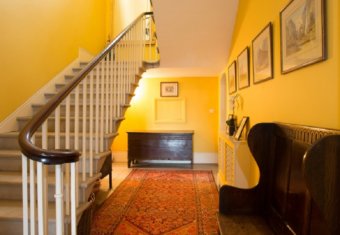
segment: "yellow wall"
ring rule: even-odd
[[[78,48],[83,48],[94,54],[99,52],[103,47],[107,38],[108,30],[106,26],[107,8],[107,0],[88,0],[84,1],[78,0],[71,1],[67,0],[50,1],[38,0],[25,1],[17,0],[1,0],[0,5],[0,59],[1,63],[0,76],[0,122],[12,112],[72,61],[78,57]]]
[[[127,138],[126,131],[131,130],[194,130],[194,152],[217,152],[217,104],[218,96],[216,91],[218,86],[217,78],[196,78],[179,78],[159,79],[153,78],[140,80],[139,85],[136,91],[136,95],[131,102],[131,106],[126,113],[126,119],[121,125],[119,129],[119,135],[115,140],[113,146],[114,151],[127,151]],[[179,82],[179,98],[184,98],[186,102],[186,122],[174,124],[155,123],[154,118],[154,102],[156,98],[160,98],[160,81],[175,81]]]
[[[238,55],[246,46],[251,46],[251,42],[258,33],[271,21],[273,22],[274,64],[274,79],[255,85],[253,84],[252,65],[252,57],[250,60],[250,76],[251,86],[238,92],[242,98],[242,106],[236,111],[239,121],[242,116],[249,116],[251,125],[261,122],[267,122],[275,121],[308,125],[340,129],[340,78],[339,71],[340,59],[339,36],[340,18],[339,1],[327,1],[326,17],[327,29],[328,58],[326,61],[319,63],[282,75],[280,67],[280,11],[288,4],[289,0],[281,0],[277,1],[267,0],[240,0],[239,5],[239,9],[233,37],[233,41],[227,67]],[[250,56],[252,52],[250,49]]]
[[[117,35],[143,12],[147,11],[150,9],[150,5],[149,0],[115,0],[114,12],[113,35],[115,36]]]

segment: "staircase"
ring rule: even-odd
[[[73,69],[73,73],[65,76],[64,83],[55,84],[55,93],[45,93],[46,104],[32,104],[33,117],[17,117],[19,131],[0,134],[0,235],[5,234],[78,234],[88,234],[90,224],[81,218],[85,216],[90,216],[94,196],[93,192],[98,185],[100,179],[109,175],[111,188],[111,167],[112,161],[110,148],[114,139],[118,134],[118,129],[126,111],[143,72],[150,67],[156,66],[159,59],[157,44],[150,42],[157,40],[151,37],[147,44],[144,33],[146,27],[153,28],[145,25],[146,18],[151,19],[151,13],[144,13],[129,26],[99,55],[91,62],[81,62],[78,67]]]

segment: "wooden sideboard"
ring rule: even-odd
[[[128,167],[130,167],[131,163],[135,163],[139,161],[148,160],[160,160],[183,161],[190,161],[191,165],[193,162],[193,131],[128,131]]]

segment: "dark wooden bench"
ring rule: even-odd
[[[254,126],[250,131],[248,137],[248,145],[259,167],[260,177],[258,185],[250,189],[241,189],[226,185],[222,186],[219,193],[220,197],[218,218],[221,234],[252,234],[292,234],[315,235],[340,234],[340,131],[302,126],[276,123],[262,123]]]

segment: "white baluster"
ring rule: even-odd
[[[137,72],[136,67],[136,41],[137,43],[135,36],[136,38],[136,24],[133,28],[132,35],[132,43],[133,41],[132,48],[132,57],[131,74],[131,80],[132,82],[136,82],[136,76]],[[130,90],[130,94],[132,91],[133,90]]]
[[[146,24],[146,16],[145,16],[143,21],[142,24],[142,49],[143,47],[142,53],[143,51],[142,56],[142,61],[145,60],[146,56],[146,42],[145,44],[146,36],[146,30],[145,32],[146,28],[145,26]]]
[[[106,74],[105,91],[105,122],[104,133],[109,133],[109,98],[110,80],[110,60],[109,53],[106,57]]]
[[[130,48],[131,50],[130,40],[131,32],[130,30],[127,34],[127,50],[126,67],[126,85],[124,93],[124,104],[127,104],[127,98],[126,100],[127,95],[125,95],[129,92],[130,84],[130,69],[131,57],[131,53]]]
[[[89,158],[89,174],[91,178],[93,174],[92,164],[93,154],[93,140],[94,134],[93,136],[94,127],[93,129],[94,115],[94,111],[93,104],[94,106],[93,98],[94,94],[93,93],[93,81],[94,79],[92,75],[90,78],[90,127],[89,131],[90,135],[89,146],[90,144],[89,153],[90,153]],[[97,80],[99,80],[98,78],[98,74],[97,76]],[[97,69],[98,71],[98,66]],[[98,87],[98,84],[97,85]]]
[[[56,183],[55,188],[55,193],[54,198],[55,196],[56,214],[56,235],[62,235],[64,232],[64,228],[63,230],[64,225],[64,221],[63,223],[64,217],[64,213],[63,206],[64,208],[63,197],[63,176],[62,165],[56,165],[55,168],[55,179]]]
[[[74,120],[74,149],[79,150],[79,118],[80,120],[79,111],[79,92],[79,87],[78,85],[75,89],[75,103]]]
[[[114,115],[113,106],[113,95],[114,83],[113,85],[114,77],[114,48],[112,48],[110,52],[111,56],[110,65],[110,69],[109,84],[109,133],[112,133],[113,131],[113,119]]]
[[[35,222],[36,218],[35,217],[35,212],[36,208],[35,203],[36,199],[35,194],[35,183],[32,182],[35,182],[35,163],[33,160],[29,160],[30,164],[30,203],[30,234],[34,234],[36,233]]]
[[[80,108],[79,93],[79,87],[78,85],[75,89],[75,102],[74,121],[74,148],[75,150],[79,150],[79,121],[80,117],[79,112]],[[78,174],[76,174],[76,184],[75,188],[76,194],[76,199],[75,203],[78,207],[78,186],[79,188],[78,181]],[[75,163],[78,167],[78,163],[79,162]],[[78,168],[75,169],[77,169],[76,171],[78,172]]]
[[[117,96],[116,94],[117,100],[116,106],[117,112],[117,117],[121,117],[121,112],[120,105],[121,101],[120,101],[121,83],[122,72],[121,57],[121,52],[122,48],[121,43],[118,43],[117,48],[117,72],[118,70],[117,77]]]
[[[130,41],[129,46],[129,71],[128,88],[125,97],[128,102],[128,97],[127,94],[130,93],[131,89],[131,83],[133,82],[132,78],[133,68],[133,40],[133,31],[131,30],[129,34]],[[127,102],[126,102],[127,105],[129,103]]]
[[[41,167],[43,178],[42,177],[43,181],[42,191],[41,191],[43,195],[43,202],[44,218],[44,230],[45,234],[47,234],[48,228],[48,171],[47,167],[44,165],[41,166]],[[48,149],[48,120],[47,120],[43,123],[42,128],[42,148],[44,149]]]
[[[48,217],[46,216],[44,206],[45,208],[44,201],[44,181],[43,164],[40,162],[38,162],[37,165],[37,194],[38,214],[38,231],[39,235],[42,235],[47,234],[45,230],[46,226],[45,221],[45,217]]]
[[[122,89],[120,94],[121,96],[121,103],[122,117],[123,115],[123,108],[122,108],[125,103],[124,94],[126,87],[126,74],[127,65],[126,67],[127,59],[127,39],[125,34],[123,41],[124,41],[124,48],[122,68],[123,68],[122,81],[123,84]]]
[[[95,152],[98,153],[99,151],[99,139],[100,125],[99,127],[100,121],[100,115],[99,117],[100,111],[99,107],[100,108],[99,104],[100,98],[100,89],[101,81],[102,77],[100,73],[101,72],[100,69],[102,69],[101,63],[99,63],[96,68],[96,99],[95,118]]]
[[[66,115],[65,113],[66,119],[65,139],[65,147],[66,149],[70,149],[70,110],[71,106],[70,97],[69,95],[66,99]],[[66,164],[65,167],[65,193],[66,207],[65,209],[66,215],[70,215],[70,176],[69,164]]]
[[[145,50],[145,46],[144,42],[145,32],[144,25],[145,17],[144,17],[141,23],[140,41],[141,52],[140,59],[141,63],[143,63]],[[142,64],[141,65],[142,67]]]
[[[24,235],[28,235],[29,234],[28,219],[28,166],[27,162],[28,160],[25,155],[22,154],[22,183],[23,201],[23,233]],[[35,184],[33,183],[31,182],[31,184]]]
[[[86,134],[87,134],[86,130],[87,124],[86,125],[87,119],[87,79],[91,79],[92,72],[90,72],[88,76],[88,77],[83,80],[83,108],[82,112],[83,122],[83,126],[82,146],[82,180],[85,181],[86,179],[86,157],[87,153],[86,146]]]
[[[60,106],[58,106],[55,111],[55,149],[60,149]]]
[[[152,59],[152,43],[151,45],[152,41],[152,26],[151,22],[152,22],[151,16],[149,16],[149,23],[148,21],[149,25],[149,61],[153,60]]]
[[[113,116],[115,120],[118,116],[117,108],[117,104],[118,82],[118,72],[117,68],[118,64],[118,50],[116,45],[114,48],[114,61],[113,76],[114,74],[113,81],[113,96],[112,100],[113,104]]]
[[[104,131],[104,111],[105,99],[104,101],[105,85],[106,68],[105,59],[104,62],[100,63],[102,64],[101,77],[101,81],[100,98],[101,96],[100,103],[100,125],[99,140],[100,145],[99,150],[101,152],[103,152]]]
[[[77,230],[77,226],[76,209],[76,171],[76,163],[71,163],[71,233],[72,235],[76,235],[77,233],[76,228]]]

